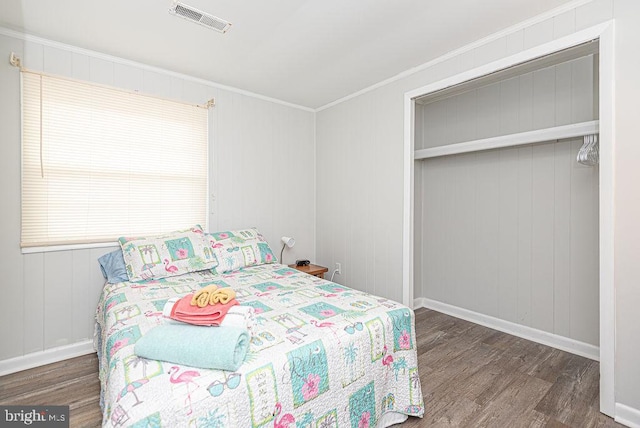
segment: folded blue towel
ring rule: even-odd
[[[249,336],[247,330],[239,327],[217,327],[197,326],[185,324],[165,324],[155,327],[147,332],[136,342],[134,351],[137,356],[149,359],[165,361],[193,367],[234,371],[243,363],[249,346]]]

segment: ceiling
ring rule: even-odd
[[[181,0],[186,4],[231,22],[234,26],[224,35],[169,14],[170,0],[1,0],[0,5],[0,25],[37,36],[190,75],[311,108],[317,108],[438,57],[443,54],[570,1],[566,0],[369,0]]]

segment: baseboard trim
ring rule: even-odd
[[[80,342],[54,348],[43,351],[31,353],[21,356],[0,361],[0,376],[9,374],[36,367],[95,352],[92,339]]]
[[[640,410],[630,407],[620,403],[615,403],[615,421],[619,423],[627,426],[631,428],[640,428]]]
[[[440,312],[478,324],[516,336],[568,352],[594,360],[599,362],[599,347],[572,339],[547,332],[490,316],[430,299],[422,297],[414,299],[414,308],[420,308],[422,307]]]

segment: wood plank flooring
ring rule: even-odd
[[[98,361],[95,353],[0,377],[0,405],[70,405],[70,427],[100,427],[102,420],[102,413],[99,405],[100,385],[98,377]]]
[[[607,427],[622,426],[599,412],[599,363],[594,361],[426,309],[417,309],[416,314],[416,331],[419,359],[419,369],[425,402],[425,415],[423,419],[411,418],[402,426],[411,427],[451,426],[474,427]]]
[[[430,310],[418,309],[416,313],[416,330],[419,358],[419,367],[426,408],[424,419],[410,418],[402,427],[581,427],[622,427],[598,411],[599,363]],[[101,423],[97,356],[92,354],[5,376],[0,378],[0,405],[22,404],[27,405],[70,405],[70,427],[98,427]]]

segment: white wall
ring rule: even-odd
[[[526,73],[432,102],[428,102],[428,96],[423,104],[416,103],[416,123],[421,121],[420,134],[416,133],[415,150],[498,136],[594,120],[598,118],[597,64],[594,54],[531,72]]]
[[[462,51],[423,70],[320,110],[317,114],[317,261],[329,266],[342,261],[344,274],[340,282],[398,300],[402,298],[403,93],[492,61],[614,18],[616,22],[616,96],[615,185],[615,237],[616,347],[616,402],[628,409],[636,424],[640,426],[640,340],[640,316],[637,309],[640,304],[640,289],[637,270],[640,238],[640,203],[638,190],[640,157],[640,146],[637,141],[640,134],[637,103],[640,98],[640,58],[637,48],[640,44],[640,3],[635,0],[595,0],[574,9]]]
[[[334,277],[334,281],[362,290],[398,301],[402,301],[402,134],[402,109],[397,109],[396,103],[402,108],[403,91],[395,85],[390,85],[318,113],[316,118],[317,160],[317,262],[332,269],[337,261],[342,263],[342,275]]]
[[[599,344],[598,193],[598,168],[579,165],[575,157],[582,144],[581,138],[563,141],[435,158],[421,162],[421,195],[416,194],[416,204],[422,203],[422,215],[415,220],[421,223],[423,237],[417,243],[414,255],[416,297],[423,297],[595,346]]]
[[[277,253],[280,248],[279,237],[285,234],[296,238],[296,246],[286,252],[286,262],[302,256],[313,259],[315,254],[315,203],[314,194],[315,172],[314,113],[220,88],[214,85],[144,66],[68,47],[22,40],[0,34],[0,51],[6,59],[13,50],[27,68],[190,102],[203,103],[214,96],[217,105],[210,113],[210,136],[211,156],[210,189],[213,195],[208,229],[213,230],[256,226],[261,230]],[[93,334],[93,317],[103,282],[96,258],[114,248],[87,249],[22,255],[20,249],[20,104],[19,71],[4,61],[0,61],[0,126],[2,138],[0,145],[0,199],[3,203],[0,218],[0,264],[2,297],[0,304],[0,366],[21,365],[21,356],[79,343],[86,349]],[[302,187],[310,189],[306,192],[292,192]]]

